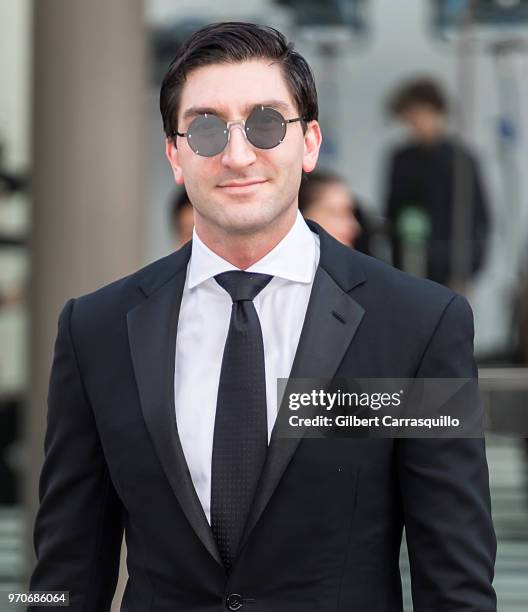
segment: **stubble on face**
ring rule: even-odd
[[[254,188],[259,194],[250,195],[212,194],[204,205],[200,197],[196,198],[195,214],[198,218],[198,226],[213,226],[218,231],[228,236],[249,236],[273,230],[274,226],[282,223],[285,219],[290,218],[297,208],[297,197],[300,180],[282,186],[274,177],[268,177],[267,182]],[[246,180],[248,176],[240,176],[235,180]]]

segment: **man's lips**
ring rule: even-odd
[[[219,188],[226,189],[239,189],[248,188],[260,184],[267,182],[267,179],[245,179],[247,180],[231,181],[227,181],[218,185]]]

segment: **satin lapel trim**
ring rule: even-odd
[[[132,358],[144,419],[163,468],[170,484],[190,524],[205,547],[217,562],[222,565],[216,542],[194,487],[182,448],[177,429],[174,400],[174,375],[176,336],[179,312],[186,275],[186,268],[182,268],[176,275],[139,305],[127,313],[128,332]]]
[[[289,378],[317,378],[332,379],[350,345],[365,312],[364,308],[346,293],[323,268],[319,267],[316,273],[307,311],[291,373]],[[274,492],[286,468],[293,456],[303,435],[301,430],[298,438],[278,438],[275,428],[271,436],[269,448],[260,483],[248,519],[242,541],[243,546]],[[283,402],[279,410],[286,409]]]

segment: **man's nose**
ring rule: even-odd
[[[256,155],[254,149],[247,139],[242,125],[237,124],[230,126],[230,136],[229,141],[222,155],[222,163],[227,166],[234,168],[241,168],[252,164],[256,159]]]

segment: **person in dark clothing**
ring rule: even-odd
[[[447,133],[447,101],[441,89],[433,80],[424,78],[405,84],[389,99],[389,112],[404,123],[409,130],[411,141],[395,150],[390,157],[388,184],[386,199],[386,215],[391,225],[393,265],[462,291],[467,283],[482,266],[489,227],[487,198],[475,155],[462,143]]]

